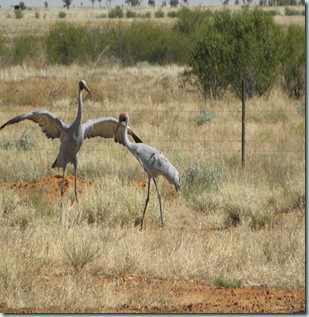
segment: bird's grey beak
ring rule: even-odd
[[[90,95],[91,97],[92,95],[90,91],[86,85],[85,84],[84,88]]]

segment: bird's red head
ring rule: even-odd
[[[121,112],[121,114],[119,116],[119,122],[123,122],[126,121],[127,116],[126,112]]]

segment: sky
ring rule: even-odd
[[[48,7],[63,7],[63,0],[27,0],[23,0],[27,8],[28,7],[44,7],[45,1],[49,2],[48,3]],[[222,4],[222,0],[188,0],[189,5],[215,5]],[[18,4],[22,0],[0,0],[0,4],[2,8],[8,8]],[[87,6],[91,7],[92,5],[91,0],[72,0],[72,6],[79,7],[83,2],[83,6]],[[112,6],[121,5],[125,4],[125,0],[112,0]],[[148,4],[148,0],[142,0],[141,4],[145,6]],[[99,7],[99,2],[96,0],[95,1],[94,7]],[[101,3],[102,7],[106,5],[106,0],[102,0]],[[159,5],[161,4],[162,0],[156,0],[156,4]]]

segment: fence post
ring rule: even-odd
[[[245,98],[246,100],[245,91],[245,83],[243,79],[242,84],[242,168],[246,167],[245,166]]]

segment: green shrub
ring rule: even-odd
[[[164,12],[160,9],[158,10],[154,13],[154,17],[157,18],[163,18],[164,16]]]
[[[195,49],[192,52],[189,58],[189,65],[192,69],[192,73],[198,78],[198,87],[202,93],[207,98],[215,98],[213,99],[221,98],[224,94],[230,82],[231,78],[232,63],[231,62],[232,49],[229,40],[225,35],[214,30],[207,33],[201,40],[197,42]]]
[[[283,38],[280,26],[275,23],[271,15],[261,10],[256,9],[252,11],[245,10],[242,14],[236,14],[232,28],[233,40],[233,68],[231,84],[235,93],[240,97],[242,88],[241,81],[244,80],[246,84],[246,96],[250,98],[256,96],[262,96],[269,92],[273,86],[279,75],[280,65],[283,49],[282,51]]]
[[[126,17],[129,18],[135,18],[137,16],[136,12],[135,12],[131,10],[127,10],[126,13]]]
[[[175,11],[169,11],[167,14],[168,17],[172,18],[176,18],[177,16],[177,12]]]
[[[267,12],[273,16],[275,16],[280,15],[280,11],[274,9],[272,10],[268,10]]]
[[[116,7],[110,10],[108,14],[108,17],[111,18],[123,18],[124,16],[124,14],[122,8],[120,6],[116,6]]]
[[[84,46],[85,32],[84,28],[74,25],[70,23],[61,21],[62,22],[56,22],[48,34],[46,40],[46,53],[48,62],[54,64],[61,64],[68,65],[75,61],[84,51]]]
[[[104,61],[104,58],[108,58],[114,54],[111,50],[112,43],[115,41],[115,36],[116,32],[120,32],[117,27],[107,24],[102,27],[87,28],[83,31],[85,32],[82,43],[80,43],[79,59],[86,63],[89,61],[96,62],[98,61],[98,57],[101,56],[100,60]],[[104,51],[103,55],[100,54]]]
[[[241,97],[241,91],[242,81],[246,82],[246,93],[247,97],[261,96],[267,93],[272,87],[278,77],[282,58],[283,46],[283,38],[280,26],[275,23],[271,15],[259,9],[249,10],[246,9],[241,12],[232,12],[228,10],[221,11],[214,14],[214,20],[213,25],[200,41],[198,41],[189,59],[189,64],[199,79],[200,86],[205,96],[215,98],[221,97],[229,84],[237,96]]]
[[[33,149],[37,146],[37,143],[33,138],[28,130],[25,130],[19,140],[11,141],[7,141],[7,142],[3,144],[3,148],[6,149],[13,149],[13,148],[21,150],[25,150],[25,151]]]
[[[15,17],[16,19],[20,19],[24,17],[22,16],[24,16],[22,11],[20,10],[16,10],[14,11]]]
[[[242,287],[242,283],[241,280],[233,281],[235,282],[226,280],[224,278],[220,277],[213,282],[213,283],[216,288],[240,288]]]
[[[59,18],[62,19],[66,17],[66,13],[62,11],[60,11],[58,15]]]
[[[293,9],[289,7],[285,7],[285,16],[292,16],[301,15],[305,15],[304,12],[305,14],[305,10],[301,11]]]
[[[284,59],[283,68],[285,84],[287,91],[290,97],[294,97],[299,98],[303,96],[305,92],[305,30],[300,27],[295,25],[291,25],[288,29],[286,36],[285,43],[285,50],[284,48],[285,55]]]
[[[185,172],[184,181],[184,191],[193,194],[191,193],[209,192],[213,190],[217,190],[221,181],[223,180],[224,170],[222,166],[212,166],[214,165],[201,166],[197,162],[192,166],[188,167]]]
[[[200,110],[196,113],[195,120],[195,121],[197,125],[201,125],[205,123],[213,122],[215,119],[215,113],[212,111],[206,108]]]

